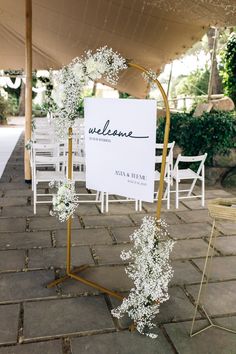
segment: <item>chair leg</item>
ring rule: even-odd
[[[96,201],[99,201],[100,199],[100,192],[98,190],[96,193]]]
[[[101,213],[104,213],[104,192],[100,192],[101,207]]]
[[[203,208],[205,205],[205,182],[203,178],[202,180],[202,203],[201,204]]]
[[[139,210],[141,213],[142,209],[142,200],[140,200],[139,203]]]
[[[180,208],[179,207],[179,182],[176,178],[176,209]]]
[[[36,214],[36,210],[37,196],[37,183],[34,182],[33,192],[33,196],[34,208],[34,214]]]
[[[167,195],[166,194],[167,201],[167,208],[169,211],[170,207],[170,181],[168,181],[167,184],[167,189],[166,187]]]
[[[192,183],[192,184],[188,193],[188,197],[191,196],[192,193],[194,188],[197,181],[197,178],[195,178]]]
[[[109,204],[108,206],[109,202],[109,195],[107,191],[105,194],[105,203],[106,205],[105,207],[107,214],[109,210]]]

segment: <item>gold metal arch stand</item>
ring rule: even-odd
[[[71,250],[72,216],[67,221],[67,245],[66,268],[66,275],[54,281],[50,282],[47,286],[49,288],[53,287],[69,279],[73,279],[98,290],[103,293],[107,294],[122,301],[124,297],[120,294],[111,290],[106,288],[99,284],[86,279],[77,274],[90,267],[87,265],[82,265],[72,270],[71,263]],[[156,217],[158,221],[160,218],[163,192],[164,188],[164,181],[165,167],[170,126],[170,111],[167,97],[163,88],[159,81],[151,79],[158,87],[162,95],[166,111],[166,118],[164,139],[162,159],[159,188],[156,212]],[[72,179],[72,171],[73,167],[72,162],[72,128],[69,128],[68,145],[68,179]],[[150,77],[148,71],[143,67],[137,64],[132,63],[128,63],[128,66],[138,70]]]

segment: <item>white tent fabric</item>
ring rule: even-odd
[[[71,61],[73,57],[81,55],[85,50],[92,49],[107,45],[120,53],[126,58],[153,70],[158,71],[168,62],[179,56],[200,39],[210,25],[223,26],[231,26],[236,25],[236,0],[230,0],[106,0],[32,0],[33,8],[33,68],[58,68]],[[0,40],[1,46],[0,69],[18,69],[24,67],[24,0],[0,0]],[[130,68],[119,78],[118,89],[132,93],[138,97],[145,97],[146,85],[139,75],[135,75]]]

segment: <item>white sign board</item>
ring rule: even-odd
[[[86,98],[84,103],[85,113],[85,140],[86,162],[86,187],[92,189],[122,196],[150,202],[153,202],[154,188],[155,150],[156,124],[156,104],[154,100],[129,99],[112,99]]]

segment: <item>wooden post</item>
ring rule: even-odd
[[[211,59],[211,65],[209,81],[208,86],[208,102],[210,101],[212,93],[213,79],[213,73],[215,65],[217,65],[216,58],[217,43],[218,39],[219,32],[217,28],[215,28],[215,31],[214,40],[212,52]]]
[[[31,137],[31,132],[32,110],[32,0],[25,0],[25,59],[25,73],[26,77],[25,92],[25,144],[29,141]],[[31,180],[31,176],[30,161],[29,151],[25,149],[24,154],[24,164],[25,182],[30,184]]]

